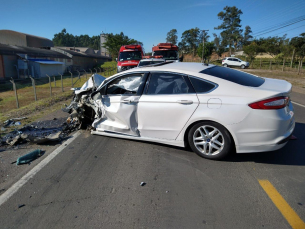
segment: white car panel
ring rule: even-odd
[[[103,130],[109,131],[126,134],[130,135],[139,136],[137,129],[137,106],[140,96],[136,96],[114,95],[109,96],[105,95],[102,100],[103,107],[105,111],[105,116],[101,119],[93,123],[93,127],[100,131],[105,131]]]
[[[141,136],[145,137],[154,138],[167,139],[171,140],[176,139],[178,135],[189,119],[198,106],[199,101],[196,94],[178,94],[176,95],[142,95],[139,101],[138,108],[138,115],[139,123],[138,128],[140,132]]]

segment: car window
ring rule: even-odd
[[[228,60],[232,61],[233,59],[232,58],[228,58]]]
[[[205,93],[209,92],[216,87],[216,84],[213,84],[208,82],[204,80],[193,77],[189,77],[190,80],[197,94],[198,93]]]
[[[126,76],[125,76],[115,79],[112,81],[107,85],[106,94],[108,95],[112,95],[131,94],[136,94],[137,92],[143,76],[143,74],[131,74]]]
[[[165,61],[143,61],[139,63],[139,66],[143,66],[155,64],[162,63]]]
[[[158,94],[176,94],[193,93],[193,89],[188,86],[184,79],[182,75],[175,74],[169,73],[153,73],[150,78],[149,84],[148,87],[147,94],[153,95]]]
[[[238,63],[238,59],[233,59],[233,61],[237,61]]]
[[[258,87],[262,85],[265,81],[264,79],[244,72],[235,70],[228,68],[217,66],[215,66],[204,70],[199,73],[201,73],[209,75],[233,82],[241,85],[253,87]]]

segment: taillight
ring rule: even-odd
[[[282,97],[277,97],[260,101],[253,103],[249,104],[249,108],[250,107],[253,109],[281,109],[285,107],[288,103],[289,101],[289,97],[281,96]]]

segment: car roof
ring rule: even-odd
[[[157,65],[143,69],[143,71],[164,71],[183,72],[191,72],[198,73],[203,70],[204,70],[213,66],[216,66],[211,64],[207,65],[200,63],[182,62],[166,62],[166,64]]]
[[[141,59],[140,62],[151,61],[165,61],[165,59],[157,58],[149,58],[147,59]]]
[[[104,81],[108,81],[118,76],[134,72],[149,72],[160,71],[173,72],[185,74],[190,74],[194,73],[195,74],[201,78],[204,76],[200,73],[201,71],[215,66],[216,65],[208,64],[197,63],[187,62],[163,62],[161,63],[147,66],[143,67],[132,68],[128,70],[121,72],[109,77]],[[214,78],[216,77],[210,76],[207,77],[211,78],[210,77]]]

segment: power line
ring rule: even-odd
[[[295,28],[287,30],[286,31],[275,34],[274,35],[274,36],[280,34],[285,33],[289,31],[297,29],[301,27],[304,27],[305,25],[305,24],[300,26],[299,26]]]
[[[265,19],[263,23],[254,23],[256,24],[250,23],[254,26],[251,27],[253,31],[254,30],[261,30],[269,28],[271,26],[261,26],[262,24],[264,25],[268,25],[272,24],[271,25],[276,23],[282,19],[283,17],[283,15],[279,15],[279,18],[274,18],[270,20]],[[304,12],[305,8],[305,6],[301,7],[303,8],[299,8],[302,10],[302,14]],[[295,10],[295,12],[291,13],[288,14],[292,15],[298,15]],[[301,14],[300,18],[302,16]],[[294,19],[289,19],[292,20]],[[285,14],[287,14],[286,12]]]
[[[304,8],[305,7],[305,3],[304,5],[300,5],[299,3],[294,3],[296,4],[290,5],[281,10],[274,12],[271,14],[269,14],[264,17],[259,18],[258,20],[252,22],[257,22],[264,21],[264,24],[267,21],[273,21],[279,17],[282,17],[284,13],[295,10],[295,11],[299,11],[299,10]],[[273,20],[270,20],[271,19]]]
[[[301,18],[295,21],[288,23],[288,24],[286,23],[279,27],[280,26],[274,26],[279,28],[276,28],[272,29],[272,28],[264,30],[260,32],[254,33],[253,36],[259,36],[275,31],[286,27],[300,22],[305,20],[305,17]]]
[[[288,21],[283,22],[273,25],[266,27],[265,28],[254,33],[255,34],[263,33],[264,32],[274,28],[279,27],[292,23],[299,21],[305,18],[305,15],[302,16],[288,20]]]

